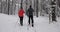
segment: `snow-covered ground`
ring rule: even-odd
[[[19,17],[14,15],[12,15],[0,14],[0,32],[60,32],[60,18],[57,18],[58,22],[57,22],[53,24],[54,23],[49,24],[49,20],[48,17],[44,17],[42,16],[38,17],[38,18],[34,16],[34,27],[29,27],[27,23],[28,23],[28,17],[26,16],[24,16],[24,23],[23,21],[24,26],[21,26],[17,23],[19,23]],[[29,29],[30,30],[27,29],[28,27]]]

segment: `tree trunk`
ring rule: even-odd
[[[36,2],[36,15],[38,18],[38,0]]]
[[[9,12],[10,4],[10,0],[6,0],[8,1],[8,14],[9,16]]]

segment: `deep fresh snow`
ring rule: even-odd
[[[34,27],[29,27],[28,24],[28,17],[26,16],[24,16],[24,23],[23,21],[24,25],[25,26],[20,26],[19,23],[19,17],[15,15],[11,15],[1,14],[0,12],[0,32],[60,32],[60,18],[57,18],[58,22],[55,23],[55,21],[53,25],[53,23],[49,24],[49,20],[48,17],[44,16],[46,17],[42,16],[38,17],[38,18],[34,16],[34,23],[35,27],[33,28]],[[31,28],[29,30],[26,28]]]

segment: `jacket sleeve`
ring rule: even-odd
[[[34,12],[34,9],[31,10]]]

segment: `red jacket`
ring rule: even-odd
[[[23,13],[24,15],[24,10],[22,9],[20,9],[18,13],[18,16],[23,17],[24,16]]]

